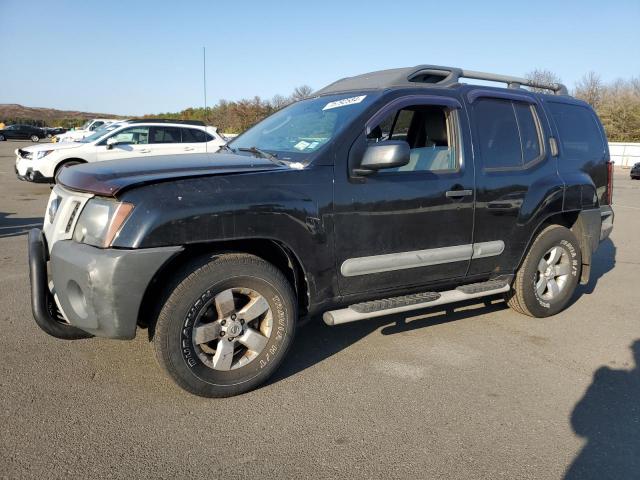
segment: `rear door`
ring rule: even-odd
[[[536,96],[523,93],[500,92],[493,90],[473,90],[467,96],[473,135],[477,189],[474,227],[474,243],[495,245],[495,255],[473,256],[468,275],[507,274],[513,272],[527,246],[531,235],[537,226],[537,216],[542,209],[548,212],[562,210],[563,185],[557,174],[555,158],[550,155],[546,140],[550,135],[549,124]]]
[[[348,158],[336,173],[334,227],[339,288],[343,295],[410,287],[466,276],[472,249],[474,171],[466,152],[470,151],[470,145],[465,145],[462,134],[467,128],[457,99],[413,95],[395,100],[369,120],[362,133],[353,144]],[[354,158],[360,158],[369,144],[388,140],[405,140],[411,148],[410,164],[399,168],[384,170],[360,179],[351,177],[348,164],[354,165]]]
[[[204,153],[206,150],[206,145],[209,135],[205,131],[193,128],[181,128],[182,136],[182,151],[189,153]]]

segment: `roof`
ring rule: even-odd
[[[382,70],[344,78],[332,83],[316,92],[316,94],[325,94],[356,90],[384,89],[396,87],[451,87],[459,84],[460,78],[465,78],[506,83],[509,88],[518,88],[525,86],[547,89],[557,95],[568,95],[568,91],[565,85],[558,83],[550,83],[540,82],[524,78],[497,74],[466,70],[460,68],[431,65],[419,65],[417,66]]]

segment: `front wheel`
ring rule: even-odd
[[[582,262],[579,244],[574,234],[568,229],[559,225],[550,225],[541,232],[535,240],[516,275],[512,290],[507,295],[507,301],[510,307],[520,313],[540,318],[554,315],[565,308],[573,295],[579,280]]]
[[[280,270],[261,258],[245,254],[227,254],[197,261],[185,272],[185,277],[171,292],[158,317],[153,340],[157,358],[160,364],[178,385],[191,393],[206,397],[226,397],[246,392],[265,382],[283,360],[294,338],[297,314],[295,297],[291,286]]]
[[[30,138],[32,142],[38,143],[40,139],[37,135],[32,135]]]

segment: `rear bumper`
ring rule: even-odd
[[[62,240],[55,243],[51,251],[49,267],[51,272],[47,272],[46,253],[42,233],[34,229],[29,236],[30,266],[31,274],[39,279],[35,288],[32,280],[32,304],[35,317],[47,321],[56,321],[51,307],[56,308],[53,299],[57,300],[63,315],[70,325],[95,336],[120,339],[131,339],[135,337],[140,305],[149,284],[156,273],[167,260],[183,248],[169,247],[133,250],[100,249],[68,240]],[[49,274],[52,279],[52,289],[48,288],[47,281]]]

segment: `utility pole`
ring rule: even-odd
[[[203,81],[204,103],[205,123],[207,123],[208,118],[207,105],[207,101],[206,80],[206,49],[203,45]]]

